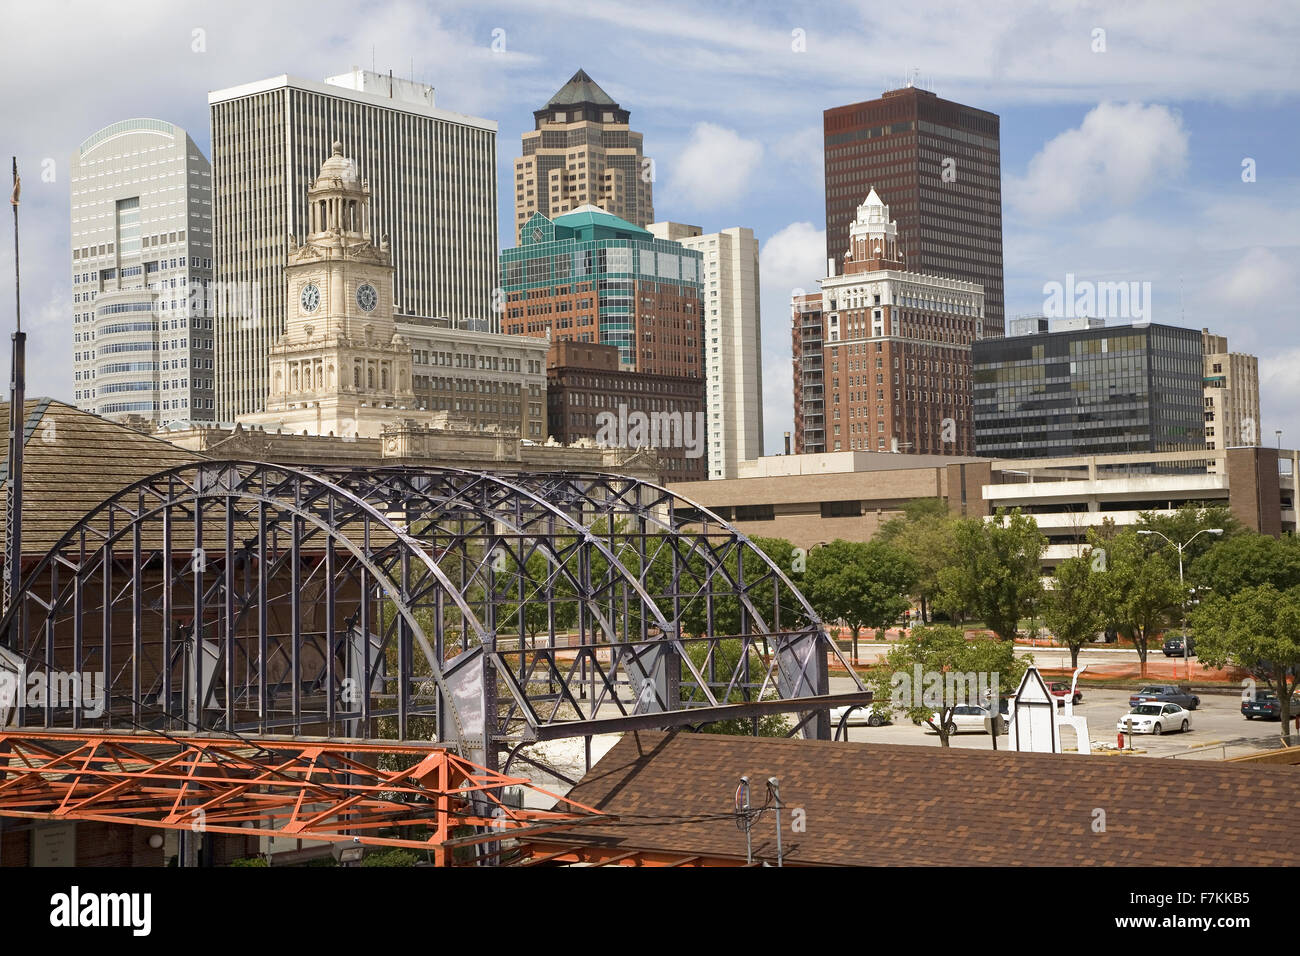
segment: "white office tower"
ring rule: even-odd
[[[395,316],[446,317],[455,322],[493,320],[497,246],[496,123],[434,107],[433,87],[359,69],[319,83],[281,76],[208,94],[212,133],[215,252],[218,280],[253,290],[248,307],[217,311],[218,408],[223,422],[267,407],[269,351],[285,330],[285,268],[292,236],[301,242],[311,230],[307,194],[336,140],[373,196],[368,233],[389,243],[394,271],[393,306]]]
[[[72,156],[70,167],[70,204],[74,377],[74,401],[79,408],[113,420],[158,423],[214,419],[213,321],[209,296],[212,268],[210,165],[184,130],[163,120],[141,118],[119,121],[89,136]]]
[[[698,226],[663,221],[645,227],[658,238],[673,240],[702,254],[701,273],[709,478],[736,478],[739,462],[763,456],[763,400],[759,282],[759,245],[751,228],[735,227],[704,235]]]

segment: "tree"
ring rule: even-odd
[[[999,696],[1014,691],[1032,657],[1016,657],[1013,643],[984,637],[967,639],[959,628],[946,625],[915,628],[896,643],[880,666],[869,672],[865,680],[873,693],[874,709],[896,711],[915,721],[923,721],[938,734],[941,746],[947,747],[953,728],[952,719],[953,709],[960,704],[991,705],[996,714]],[[992,744],[996,750],[996,732]]]
[[[959,520],[955,526],[953,554],[950,563],[938,572],[939,591],[935,606],[962,619],[968,614],[977,615],[1002,640],[1015,640],[1020,619],[1031,613],[1042,591],[1039,562],[1047,542],[1033,518],[1022,514],[1017,508],[1010,513],[1000,508],[995,517],[988,521],[976,518]]]
[[[790,588],[780,581],[765,562],[751,551],[745,550],[743,560],[743,580],[745,592],[755,609],[771,624],[779,608],[781,629],[794,629],[807,623],[806,615]],[[745,629],[742,619],[742,604],[733,594],[716,594],[712,601],[712,633],[718,635],[738,635]],[[799,575],[792,572],[795,549],[786,538],[753,537],[748,540],[798,586]],[[681,593],[693,595],[710,580],[710,571],[703,557],[696,552],[680,567]],[[681,619],[686,633],[709,634],[709,602],[702,596],[683,602]],[[657,560],[654,577],[665,595],[671,590],[670,554],[664,549]],[[723,560],[723,565],[734,578],[739,577],[742,566],[741,548],[732,548]],[[720,590],[723,586],[722,578],[714,576],[712,585]],[[673,607],[671,598],[665,596],[665,608]],[[751,628],[754,622],[745,615],[744,620]]]
[[[900,549],[882,541],[860,542],[837,540],[809,552],[803,592],[824,622],[842,620],[852,629],[853,651],[856,660],[859,633],[862,628],[882,629],[897,619],[909,606],[907,594],[915,582],[915,568],[909,556]]]
[[[1286,590],[1300,584],[1300,538],[1289,536],[1277,538],[1249,530],[1217,542],[1192,563],[1187,577],[1216,595],[1231,596],[1248,587],[1270,584],[1278,590]]]
[[[1099,571],[1100,598],[1106,624],[1134,643],[1144,670],[1150,641],[1168,622],[1180,606],[1184,596],[1175,572],[1165,552],[1151,547],[1131,526],[1107,538],[1100,534],[1090,535],[1093,546],[1093,561],[1105,571]]]
[[[1103,590],[1098,571],[1094,571],[1091,554],[1065,559],[1057,565],[1053,587],[1045,593],[1043,615],[1045,624],[1054,636],[1069,648],[1071,656],[1071,669],[1077,668],[1079,649],[1106,625],[1103,609]]]
[[[686,644],[687,654],[695,668],[708,680],[712,681],[710,673],[716,674],[724,684],[737,669],[740,662],[742,642],[738,639],[726,639],[717,642],[712,658],[712,669],[708,660],[709,648],[705,642],[691,641]],[[769,714],[754,718],[731,718],[702,725],[698,730],[705,733],[742,736],[783,737],[789,732],[789,725],[784,714]],[[687,701],[704,699],[694,686],[696,679],[684,662],[681,666],[682,700]],[[766,671],[766,666],[761,655],[751,646],[749,650],[749,672],[757,682]],[[741,703],[755,699],[743,689],[736,686],[720,703]],[[777,694],[774,688],[766,695],[767,699],[776,698]],[[720,688],[714,687],[714,693],[721,697]]]
[[[1287,745],[1291,744],[1291,699],[1300,684],[1300,587],[1279,590],[1270,584],[1246,588],[1230,596],[1215,596],[1195,610],[1192,615],[1197,637],[1197,651],[1201,662],[1217,668],[1231,664],[1244,668],[1274,691],[1279,698],[1282,736]]]
[[[521,566],[514,554],[501,552],[502,572],[497,575],[497,588],[502,599],[519,598],[520,602],[498,606],[496,622],[498,633],[519,635],[522,650],[525,635],[530,645],[536,646],[537,635],[544,631],[566,631],[577,622],[577,595],[571,581],[561,568],[539,550],[530,555]]]
[[[1247,532],[1245,526],[1223,505],[1200,506],[1189,503],[1180,506],[1171,516],[1154,512],[1139,512],[1139,519],[1133,527],[1137,530],[1149,530],[1161,533],[1170,541],[1187,544],[1183,552],[1185,578],[1189,588],[1204,583],[1189,573],[1196,561],[1219,544]],[[1222,529],[1222,536],[1205,534],[1195,537],[1199,531],[1211,528]]]
[[[938,573],[951,561],[954,544],[954,533],[957,521],[950,513],[943,499],[929,498],[910,501],[903,505],[902,514],[884,523],[874,540],[894,545],[910,556],[915,570],[915,581],[910,594],[919,602],[922,622],[928,623],[930,619],[930,602],[939,589]]]

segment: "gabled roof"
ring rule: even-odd
[[[173,466],[204,460],[208,457],[185,450],[170,443],[55,400],[34,398],[25,402],[23,508],[23,554],[29,556],[43,556],[71,526],[113,494],[136,481]],[[8,421],[9,403],[0,403],[0,421]],[[0,494],[7,491],[7,474],[0,475]],[[5,521],[0,508],[0,532]],[[0,456],[8,456],[5,447]]]
[[[573,105],[583,103],[589,103],[616,107],[619,105],[581,68],[548,101],[547,106]]]
[[[536,843],[552,851],[565,846],[613,856],[636,852],[715,861],[745,860],[745,835],[735,824],[733,797],[742,774],[751,778],[752,805],[762,806],[768,777],[779,778],[785,863],[821,865],[1202,865],[1269,866],[1294,864],[1294,848],[1300,844],[1300,767],[1247,765],[1148,758],[1092,756],[764,738],[686,733],[630,732],[565,795],[572,801],[617,816],[617,820],[539,836]],[[775,861],[775,818],[769,809],[750,830],[756,859]],[[1098,807],[1105,811],[1104,832],[1094,831]],[[794,808],[801,810],[805,827],[792,828]]]

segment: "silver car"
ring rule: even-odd
[[[987,733],[986,720],[993,714],[989,709],[976,705],[957,705],[949,718],[948,735],[963,732]],[[999,714],[995,716],[997,734],[1006,734],[1008,729],[1006,718]],[[938,725],[942,715],[937,712],[931,715],[931,723]]]

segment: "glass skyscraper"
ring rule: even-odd
[[[212,273],[211,166],[184,130],[160,119],[138,118],[113,123],[86,138],[72,157],[70,210],[74,379],[74,400],[78,408],[118,421],[133,419],[155,423],[214,420],[214,338],[210,291]]]
[[[1152,324],[1074,329],[975,341],[972,346],[976,453],[983,457],[1028,458],[1204,449],[1202,332]]]
[[[503,333],[549,336],[555,339],[617,345],[622,368],[658,374],[704,378],[701,296],[701,253],[664,239],[591,205],[553,220],[536,213],[526,222],[519,247],[502,251],[499,262],[505,309]]]

